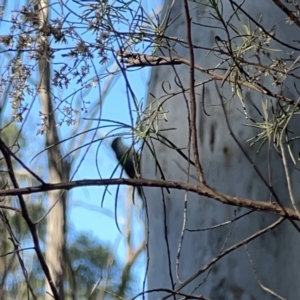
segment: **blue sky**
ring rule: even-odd
[[[72,190],[69,195],[69,205],[70,209],[69,214],[71,227],[77,231],[83,231],[98,238],[114,247],[116,252],[121,260],[124,252],[124,238],[119,232],[115,224],[114,213],[116,187],[109,188],[110,194],[106,194],[103,208],[100,205],[104,189],[103,187],[86,187]],[[37,124],[40,123],[39,111],[40,109],[38,97],[36,97],[30,116],[24,125],[23,133],[30,145],[26,145],[26,149],[22,149],[25,159],[25,163],[37,173],[41,173],[45,158],[45,152],[35,157],[38,152],[43,150],[44,140],[44,136],[40,135],[36,135],[38,128]],[[98,151],[98,144],[93,145],[84,159],[79,171],[75,175],[74,179],[99,178],[95,163],[96,158],[100,162],[102,178],[109,178],[117,164],[115,157],[110,148],[111,139],[107,139]],[[126,86],[123,78],[119,77],[118,81],[114,84],[103,100],[102,111],[102,118],[115,120],[130,124],[126,94]],[[127,74],[133,90],[138,101],[145,101],[147,97],[147,85],[150,74],[150,68],[144,68],[137,71],[128,71]],[[127,196],[128,187],[121,187],[119,194],[119,216],[118,220],[121,230],[125,217],[122,205],[125,201]],[[9,2],[3,15],[3,20],[9,20],[13,8],[20,8],[25,2],[21,0]],[[53,92],[63,98],[64,98],[81,87],[72,82],[67,90],[53,89]],[[92,103],[99,99],[99,89],[96,87],[84,92],[84,99]],[[144,0],[143,2],[146,9],[151,13],[152,9],[158,10],[161,5],[161,1],[148,1]],[[135,218],[135,237],[137,245],[143,234],[143,228]],[[74,127],[63,124],[60,129],[61,138],[68,138]],[[81,114],[78,120],[80,124],[79,129],[83,127],[86,122],[83,117],[90,118],[89,110],[86,114]],[[4,64],[14,56],[9,54],[1,54],[1,63]],[[137,266],[134,272],[138,273],[143,271],[143,257],[141,257]],[[9,29],[9,23],[1,21],[0,23],[2,34]],[[11,118],[12,111],[10,105],[6,105],[5,112],[7,119]],[[77,4],[71,1],[65,1],[77,11]],[[98,137],[103,136],[108,132],[101,129],[98,133]],[[70,143],[63,144],[63,148],[66,153]],[[75,165],[80,161],[81,156],[77,155]],[[139,216],[139,212],[133,209],[133,215]],[[106,83],[104,79],[101,84],[102,90]],[[24,99],[30,104],[32,99]],[[55,13],[52,13],[51,18],[55,18]],[[37,77],[35,74],[34,78],[36,81]],[[86,138],[83,143],[88,142]],[[58,62],[62,58],[58,57]],[[75,102],[80,100],[74,99]]]

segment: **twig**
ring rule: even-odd
[[[158,292],[167,292],[175,296],[176,295],[185,297],[182,299],[192,299],[205,300],[209,300],[211,299],[201,295],[193,295],[181,292],[178,292],[171,289],[163,288],[157,288],[155,289],[147,290],[147,291],[136,294],[131,300],[133,300],[137,299],[141,296],[145,294],[148,294]],[[171,297],[171,295],[170,295],[166,297]]]
[[[257,275],[256,272],[253,261],[252,260],[251,256],[248,250],[247,244],[245,245],[244,245],[246,252],[248,256],[249,260],[251,264],[255,279],[257,280],[257,282],[262,289],[281,300],[287,300],[276,293],[272,290],[268,288],[263,284],[262,284]]]
[[[268,36],[280,44],[288,48],[298,51],[300,50],[299,48],[292,46],[280,40],[273,35],[271,34],[263,27],[248,13],[241,7],[242,5],[243,4],[238,4],[234,1],[233,0],[229,0],[230,2],[231,3],[246,16],[259,28]],[[274,0],[273,1],[274,3]]]
[[[237,80],[230,77],[225,76],[204,68],[194,63],[194,69],[202,72],[211,76],[210,81],[213,80],[223,81],[240,85],[260,93],[262,93],[267,96],[269,96],[293,105],[295,104],[295,101],[284,96],[273,92],[268,89],[262,85],[257,81],[255,85],[245,80]],[[165,59],[169,62],[165,65],[184,64],[191,67],[191,63],[189,60],[179,57],[177,53],[173,53],[178,57],[173,58],[162,56],[163,57],[153,56],[149,55],[149,59],[154,61],[161,57],[161,63]],[[127,65],[127,67],[137,67],[154,66],[147,63],[145,61],[143,65]],[[145,55],[143,54],[127,52],[126,51],[126,55],[130,55],[138,57]],[[140,61],[134,61],[139,64],[140,64]],[[126,58],[123,62],[126,64]],[[155,64],[158,66],[163,64]],[[264,68],[268,68],[265,65]],[[122,55],[120,51],[120,56]],[[189,90],[190,88],[186,89]]]
[[[293,14],[294,13],[285,6],[285,5],[280,2],[280,0],[272,0],[275,4],[276,5],[293,21],[299,28],[300,26],[300,22],[297,16]]]
[[[216,89],[217,89],[222,107],[224,114],[227,127],[228,127],[229,133],[232,137],[234,141],[243,153],[245,157],[252,166],[256,173],[262,181],[264,184],[269,190],[278,204],[282,209],[285,213],[285,208],[282,203],[282,202],[279,198],[275,192],[274,188],[268,183],[258,168],[253,162],[233,132],[230,124],[229,121],[222,96],[219,91],[217,86],[216,84]],[[297,231],[300,232],[300,230],[299,226],[295,223],[293,219],[290,218],[288,214],[286,214],[286,216],[292,224]],[[299,219],[298,213],[297,210],[296,213]]]
[[[273,229],[283,222],[286,218],[282,217],[275,222],[245,239],[228,248],[215,257],[208,263],[202,268],[193,275],[177,288],[176,288],[175,292],[179,292],[181,290],[186,286],[193,281],[213,265],[222,258],[231,252],[250,242],[260,236]],[[165,297],[162,299],[166,299],[169,297]]]
[[[143,54],[126,51],[122,52],[123,51],[117,51],[117,55],[121,57],[121,62],[125,64],[127,68],[134,67],[158,66],[167,65],[175,65],[182,64],[182,63],[178,58],[174,58],[163,56],[158,56]]]
[[[37,175],[26,166],[25,163],[23,163],[21,159],[19,159],[8,147],[6,148],[8,152],[17,162],[21,164],[22,167],[26,170],[37,180],[43,184],[45,184],[45,182]]]
[[[39,239],[35,225],[31,220],[27,209],[25,201],[22,194],[18,194],[19,203],[21,208],[23,217],[28,227],[32,237],[35,247],[35,251],[44,273],[47,279],[52,291],[55,300],[59,300],[60,298],[57,290],[54,284],[47,264],[43,255],[43,253],[40,247]],[[14,173],[13,168],[11,161],[9,149],[2,140],[0,137],[0,149],[4,157],[5,161],[7,165],[9,175],[13,185],[16,190],[19,186]]]
[[[243,214],[242,215],[235,218],[231,220],[227,221],[224,222],[213,226],[201,229],[187,229],[187,231],[192,232],[200,232],[212,230],[217,228],[225,226],[235,222],[236,221],[256,211],[254,210],[252,210],[248,212]]]
[[[12,252],[16,254],[21,267],[22,272],[28,288],[33,298],[33,299],[37,300],[37,297],[34,292],[33,288],[30,283],[28,273],[25,266],[24,262],[20,254],[19,248],[20,244],[16,238],[11,227],[7,218],[4,212],[2,211],[0,211],[0,218],[6,227],[7,229],[7,231],[10,237],[9,239],[13,245],[14,247],[14,251]],[[3,256],[7,255],[7,253],[4,255]]]
[[[280,136],[280,146],[282,154],[282,159],[285,172],[290,199],[294,209],[297,213],[299,218],[300,218],[300,214],[295,202],[295,199],[292,190],[291,179],[288,168],[288,164],[284,144],[283,138],[284,140],[284,134],[286,130],[287,126],[291,119],[293,115],[297,105],[295,105],[287,120],[282,129]],[[300,100],[300,98],[299,97],[297,103],[298,104]]]
[[[198,175],[199,180],[202,184],[206,184],[205,180],[204,175],[203,169],[201,165],[198,151],[197,132],[197,121],[196,123],[197,112],[195,92],[195,71],[194,66],[195,62],[193,45],[192,40],[191,18],[189,11],[188,2],[187,0],[183,0],[184,6],[186,26],[186,34],[189,48],[190,62],[190,77],[189,81],[190,85],[190,109],[191,121],[189,125],[191,131],[192,145],[194,157],[195,164]]]

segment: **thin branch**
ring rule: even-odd
[[[178,58],[174,58],[162,56],[156,56],[143,54],[135,53],[127,51],[121,52],[123,51],[117,51],[117,55],[121,57],[121,62],[125,64],[127,68],[134,67],[144,67],[149,66],[151,67],[156,66],[169,65],[173,65],[182,64],[182,63]]]
[[[229,76],[225,76],[204,68],[194,63],[194,69],[202,72],[212,77],[209,81],[215,80],[224,82],[233,83],[243,86],[252,90],[277,99],[285,102],[289,104],[295,105],[295,101],[291,99],[280,94],[275,93],[270,90],[261,84],[257,81],[253,84],[245,80],[240,80],[234,79]],[[191,67],[191,63],[189,60],[179,57],[178,53],[173,53],[178,57],[174,58],[163,56],[158,56],[146,55],[149,61],[153,60],[154,61],[158,60],[162,61],[166,60],[168,61],[167,65],[172,65],[181,63]],[[271,68],[267,66],[261,66],[251,62],[244,61],[239,58],[243,62],[247,63],[249,65],[251,64],[262,69],[267,69],[274,70],[283,74],[287,75],[286,73],[276,69],[277,68]],[[144,65],[134,65],[132,60],[132,64],[126,67],[142,67],[151,66],[144,61]],[[138,56],[142,56],[145,54],[133,53],[126,51],[127,55]],[[190,90],[190,87],[185,89],[186,91]],[[120,51],[120,56],[122,55]],[[126,60],[124,62],[126,65]],[[157,64],[158,66],[162,64]]]
[[[35,251],[44,273],[47,279],[52,291],[55,300],[59,300],[60,298],[57,290],[54,284],[47,264],[44,257],[40,246],[38,234],[35,225],[31,220],[27,209],[25,201],[21,193],[17,195],[19,200],[20,208],[21,206],[22,215],[28,227],[32,237],[35,247]],[[9,175],[13,185],[16,190],[19,186],[14,173],[9,151],[8,148],[0,137],[0,149],[4,157],[5,161],[7,165]]]
[[[252,259],[249,251],[248,250],[247,244],[244,246],[250,262],[251,264],[255,279],[257,280],[257,282],[262,289],[274,296],[281,300],[286,300],[286,298],[284,298],[276,293],[272,290],[264,285],[259,279],[256,272],[254,265],[254,263]]]
[[[280,0],[272,0],[276,6],[277,5],[293,22],[299,27],[300,27],[300,22],[297,16],[294,15],[292,11],[288,9],[285,5],[280,2]]]
[[[280,147],[282,154],[282,160],[285,172],[287,183],[288,190],[291,202],[294,209],[297,213],[300,219],[300,214],[298,209],[296,205],[295,198],[292,189],[291,179],[289,171],[288,166],[286,151],[284,145],[284,137],[286,130],[287,126],[291,119],[294,115],[294,112],[296,108],[296,106],[295,106],[290,114],[290,115],[285,123],[280,135]],[[300,98],[299,97],[297,103],[298,104],[300,100]]]
[[[292,46],[280,40],[273,35],[271,34],[263,27],[249,14],[241,7],[242,5],[243,4],[238,4],[234,1],[233,0],[229,0],[230,2],[231,3],[246,16],[259,28],[268,36],[280,44],[290,49],[292,49],[298,51],[300,50],[299,48]]]
[[[43,184],[45,184],[45,182],[37,175],[26,166],[25,163],[23,163],[21,159],[19,159],[7,146],[7,150],[12,157],[26,170],[37,180]]]
[[[282,217],[275,222],[245,239],[228,248],[215,257],[208,263],[202,268],[193,275],[177,288],[176,289],[175,291],[178,292],[184,288],[186,286],[193,281],[212,266],[222,258],[231,252],[239,248],[244,245],[248,244],[248,243],[269,231],[273,229],[283,222],[286,218]],[[166,299],[169,297],[165,297],[162,299]]]
[[[197,133],[197,127],[196,116],[197,112],[195,92],[195,70],[194,68],[195,62],[192,38],[191,19],[189,11],[188,2],[187,0],[183,0],[184,6],[186,26],[186,34],[189,48],[190,62],[190,77],[189,81],[190,85],[190,109],[191,121],[189,125],[191,131],[192,145],[195,163],[196,169],[198,174],[199,180],[202,184],[206,183],[205,181],[203,169],[200,162],[199,154],[198,150]]]
[[[242,152],[255,171],[256,173],[263,183],[268,189],[280,207],[285,211],[285,207],[283,206],[282,202],[277,195],[273,187],[267,181],[259,170],[257,166],[251,159],[237,138],[235,134],[234,134],[230,124],[228,116],[226,111],[225,106],[222,95],[221,94],[216,84],[216,89],[217,89],[220,100],[225,118],[226,124],[229,131],[229,133],[232,137],[234,141],[239,148]],[[292,224],[297,231],[300,232],[300,230],[299,226],[295,223],[293,219],[290,218],[288,214],[286,214],[286,216]],[[296,211],[296,212],[298,216],[298,212]]]
[[[1,254],[0,257],[3,257],[13,254],[20,252],[22,252],[28,250],[35,250],[35,248],[33,247],[29,247],[25,248],[21,248],[13,250],[14,251],[6,252],[5,254]]]
[[[4,212],[2,211],[0,211],[0,218],[6,227],[7,229],[7,231],[10,237],[9,239],[13,245],[15,250],[13,251],[17,256],[22,272],[28,288],[33,298],[33,299],[37,300],[37,297],[34,292],[33,288],[30,283],[28,273],[25,266],[24,262],[20,254],[19,248],[20,244],[18,240],[16,238],[10,225],[8,220]]]
[[[181,292],[165,288],[157,288],[155,289],[150,289],[144,292],[141,292],[135,295],[131,300],[134,300],[145,294],[148,294],[158,292],[166,292],[172,294],[166,297],[166,298],[169,297],[174,296],[176,295],[185,297],[182,299],[190,299],[207,300],[211,300],[211,299],[201,295],[194,295]]]
[[[0,205],[0,209],[7,210],[11,210],[20,214],[22,214],[22,211],[20,209],[9,206],[4,205]]]
[[[201,229],[185,229],[189,232],[200,232],[212,230],[218,228],[229,225],[229,224],[233,223],[242,218],[256,211],[254,210],[252,210],[239,216],[234,218],[234,219],[227,221],[221,223],[213,226]]]
[[[285,216],[291,219],[300,221],[297,212],[292,209],[282,206],[277,203],[266,201],[251,200],[246,198],[236,197],[221,193],[208,186],[201,186],[183,182],[161,180],[145,179],[142,178],[138,179],[133,179],[117,178],[115,179],[91,179],[77,180],[70,182],[64,182],[52,184],[47,183],[46,185],[34,186],[22,188],[16,188],[8,190],[0,190],[0,196],[14,196],[38,193],[54,190],[70,190],[74,188],[90,186],[123,185],[129,185],[137,187],[157,187],[169,189],[183,190],[196,193],[196,194],[210,198],[227,205],[242,207],[268,212],[280,216]]]

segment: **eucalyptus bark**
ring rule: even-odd
[[[38,39],[39,43],[39,48],[37,51],[41,57],[39,59],[39,84],[38,88],[42,109],[42,119],[45,123],[45,145],[47,152],[49,175],[49,182],[54,183],[65,182],[69,180],[70,167],[69,163],[62,159],[62,153],[59,142],[60,142],[55,117],[52,101],[50,84],[51,80],[50,58],[48,54],[49,46],[47,35],[44,35],[42,30],[40,30],[40,35]],[[47,218],[46,261],[48,265],[55,285],[59,292],[60,299],[64,299],[64,289],[63,285],[64,281],[65,247],[66,236],[66,209],[67,193],[64,191],[57,190],[48,192],[49,206],[49,212]],[[35,9],[39,13],[40,27],[41,28],[48,23],[49,4],[48,0],[38,0]],[[46,280],[46,299],[53,299],[49,286]]]
[[[226,249],[276,221],[279,217],[256,211],[227,226],[221,226],[212,230],[191,232],[186,229],[204,229],[235,218],[250,211],[248,209],[224,205],[214,200],[188,193],[186,220],[184,220],[185,196],[183,191],[172,190],[168,193],[157,188],[145,188],[149,218],[149,254],[148,289],[163,288],[175,290],[186,280]],[[181,292],[196,295],[200,294],[211,299],[276,299],[274,295],[262,288],[263,285],[286,299],[298,299],[300,294],[299,275],[300,259],[299,255],[300,243],[299,232],[286,220],[281,225],[247,244],[247,249],[243,246],[229,253],[184,287]],[[196,88],[197,122],[199,154],[207,184],[219,191],[234,196],[256,200],[275,201],[269,190],[230,135],[220,100],[220,96],[214,81],[205,85],[204,94],[202,88]],[[257,153],[257,146],[251,147],[246,141],[257,134],[258,130],[242,125],[247,122],[240,100],[236,98],[230,99],[232,90],[226,82],[222,88],[218,81],[219,90],[227,98],[225,107],[233,132],[252,161],[273,188],[284,205],[289,205],[289,195],[281,156],[274,150],[273,141],[265,146]],[[289,25],[284,22],[286,15],[270,1],[246,0],[243,7],[256,21],[269,30],[277,23],[276,38],[294,45],[299,31],[295,25]],[[167,100],[163,106],[169,122],[159,121],[159,129],[176,128],[176,130],[161,132],[179,148],[188,149],[189,128],[186,103],[182,94]],[[216,46],[216,39],[226,39],[226,32],[217,29],[215,19],[206,12],[203,5],[191,11],[192,21],[199,24],[191,26],[193,44],[209,48]],[[167,180],[187,182],[188,163],[175,151],[158,142],[154,142],[156,154]],[[153,102],[153,94],[157,99],[166,94],[166,86],[170,87],[170,92],[179,91],[178,82],[172,66],[153,67],[150,80],[148,104]],[[175,2],[171,15],[173,19],[181,13],[180,18],[170,26],[166,34],[186,41],[186,24],[181,0]],[[208,69],[213,67],[222,60],[207,50],[196,49],[194,63]],[[144,150],[142,162],[142,177],[162,179],[158,173],[151,152]],[[244,88],[243,92],[249,108],[248,114],[260,117],[253,105],[264,111],[261,94]],[[174,66],[184,87],[189,87],[189,66]],[[281,93],[297,100],[293,80],[287,80]],[[299,193],[299,172],[290,168],[294,194]],[[233,7],[227,0],[223,0],[224,19],[228,20]],[[178,44],[174,48],[184,58],[189,59],[189,49],[183,47]],[[196,83],[211,78],[207,74],[196,72]],[[149,293],[149,299],[156,299],[170,294],[168,292]],[[190,181],[198,185],[196,169],[192,165]],[[180,257],[178,253],[183,222],[186,222]],[[241,23],[248,24],[248,20],[238,12],[241,22],[235,21],[237,28],[241,29]],[[267,78],[263,83],[273,91],[279,91]],[[164,14],[173,2],[165,1]],[[211,27],[200,27],[199,23],[207,24],[210,16]],[[284,55],[292,51],[282,46]],[[299,149],[299,143],[295,142],[292,149]],[[190,9],[197,6],[190,2]],[[165,52],[157,55],[169,55]],[[186,93],[188,101],[190,95]]]

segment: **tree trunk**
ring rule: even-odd
[[[49,48],[47,36],[43,36],[42,30],[39,39],[39,45],[40,49],[36,50],[42,55],[39,61],[39,73],[40,77],[38,90],[41,99],[42,109],[41,121],[44,122],[44,131],[46,139],[45,144],[47,151],[49,174],[49,182],[54,183],[65,182],[69,180],[70,166],[68,162],[62,160],[62,156],[54,112],[52,103],[50,82],[51,76],[48,52]],[[66,207],[67,195],[65,191],[57,190],[48,192],[49,204],[49,213],[47,218],[46,261],[49,267],[52,278],[55,285],[59,292],[60,300],[64,299],[64,290],[63,285],[64,281],[65,247],[66,219]],[[48,13],[49,5],[48,0],[37,0],[36,10],[39,14],[40,24],[41,27],[48,22]],[[46,299],[53,299],[48,283],[46,281]]]
[[[276,216],[261,212],[254,212],[227,226],[222,226],[212,230],[189,232],[185,230],[178,265],[178,272],[176,272],[176,261],[184,217],[184,205],[185,193],[178,190],[170,190],[170,194],[157,188],[145,188],[149,217],[149,256],[148,289],[161,288],[175,289],[224,250],[277,220]],[[259,283],[287,299],[298,299],[300,295],[299,275],[300,271],[299,242],[299,234],[290,222],[286,221],[280,226],[249,243],[247,249],[243,246],[230,253],[215,263],[213,267],[185,286],[181,291],[185,293],[200,294],[212,299],[276,299],[270,293],[262,288]],[[202,87],[196,89],[198,142],[200,158],[207,183],[216,190],[234,196],[264,201],[275,201],[270,192],[240,149],[229,134],[217,89],[214,81],[205,85],[205,93],[202,99]],[[271,143],[269,152],[266,144],[257,155],[257,144],[253,148],[245,141],[257,134],[258,130],[242,125],[247,122],[240,99],[230,99],[231,87],[225,83],[224,87],[220,87],[221,82],[216,82],[220,90],[227,98],[225,107],[234,133],[251,159],[265,178],[273,187],[284,205],[289,205],[289,196],[282,160]],[[251,210],[243,208],[225,205],[211,199],[188,193],[186,223],[185,229],[203,229],[233,219]],[[291,44],[293,39],[299,39],[295,25],[287,25],[284,21],[286,17],[272,1],[246,0],[242,7],[257,21],[269,30],[277,23],[276,38]],[[168,122],[159,121],[159,129],[176,128],[162,133],[178,147],[188,149],[188,133],[187,106],[182,94],[167,100],[163,107],[167,114]],[[193,44],[209,48],[216,45],[216,39],[226,39],[225,31],[215,29],[216,21],[201,6],[191,12],[192,22],[206,24],[210,16],[211,27],[192,26]],[[155,141],[156,154],[167,180],[188,181],[186,172],[188,164],[177,152]],[[171,85],[170,93],[179,90],[175,82],[175,74],[171,66],[153,67],[150,82],[148,104],[153,102],[153,94],[157,99],[165,94],[167,82]],[[186,31],[182,1],[175,1],[171,16],[175,19],[178,14],[182,13],[179,19],[170,26],[167,35],[186,40]],[[260,118],[258,112],[253,108],[252,102],[263,112],[262,100],[265,96],[244,88],[243,92],[247,102],[248,114]],[[205,68],[213,68],[222,60],[206,50],[195,50],[195,63]],[[157,174],[152,154],[147,150],[143,152],[142,171],[143,177],[161,179],[161,175]],[[189,66],[175,66],[184,87],[189,87]],[[287,81],[283,93],[296,100],[298,95],[294,94],[293,81]],[[233,9],[228,0],[223,0],[224,19],[228,20]],[[295,195],[299,189],[296,184],[299,180],[299,172],[294,169],[290,169]],[[189,49],[176,45],[175,50],[185,58],[189,59]],[[156,299],[169,294],[167,292],[149,293],[149,299]],[[196,83],[211,77],[203,73],[196,72]],[[242,29],[241,24],[248,24],[248,20],[240,14],[241,23],[234,22],[238,29]],[[279,92],[266,78],[263,83],[273,91]],[[282,55],[292,51],[277,44],[283,50]],[[191,165],[191,175],[197,176],[195,168]],[[166,1],[164,11],[171,5],[171,1]],[[195,7],[194,3],[189,2],[190,8]],[[296,143],[294,149],[299,149],[299,143]],[[189,179],[197,184],[196,179]],[[215,72],[224,75],[219,70]],[[262,13],[262,20],[258,21]]]

